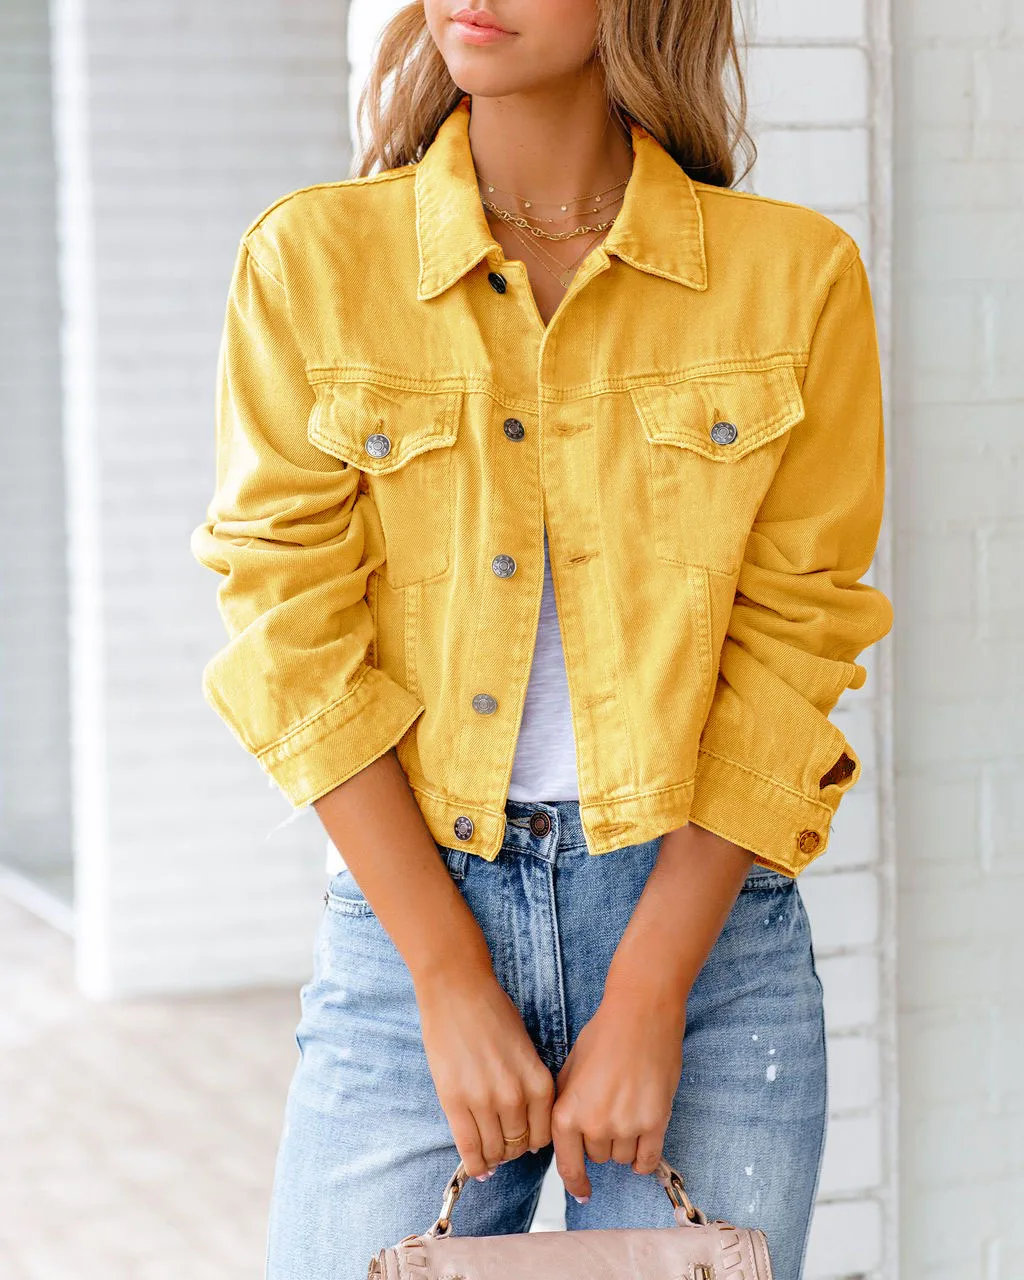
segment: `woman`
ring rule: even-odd
[[[744,95],[732,110],[722,79],[738,69],[728,0],[491,0],[491,8],[433,0],[405,7],[385,29],[366,94],[373,141],[356,176],[287,193],[249,224],[238,251],[220,354],[217,488],[192,550],[217,573],[229,643],[205,668],[205,695],[294,806],[314,804],[336,852],[296,1038],[300,1049],[278,1157],[268,1242],[269,1280],[361,1278],[373,1253],[437,1219],[443,1186],[461,1157],[472,1176],[452,1223],[461,1235],[527,1231],[551,1159],[565,1183],[567,1229],[667,1225],[672,1207],[651,1172],[663,1153],[706,1214],[766,1230],[778,1280],[799,1280],[818,1177],[827,1115],[822,994],[797,877],[828,845],[830,818],[861,772],[857,752],[827,716],[844,689],[865,683],[857,655],[891,628],[890,601],[865,583],[882,517],[884,462],[877,352],[866,273],[853,240],[817,213],[732,190]]]

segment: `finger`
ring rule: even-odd
[[[631,1138],[617,1137],[612,1140],[610,1151],[610,1159],[623,1164],[632,1164],[636,1157],[638,1138],[636,1134]]]
[[[531,1142],[530,1124],[527,1106],[524,1101],[514,1105],[506,1105],[499,1108],[498,1115],[502,1139],[503,1153],[498,1160],[512,1160],[517,1158],[530,1148]]]
[[[635,1172],[644,1174],[651,1173],[655,1170],[661,1158],[664,1140],[664,1128],[656,1131],[645,1131],[638,1136],[636,1156],[633,1165]]]
[[[478,1178],[488,1173],[488,1167],[482,1153],[481,1136],[473,1113],[466,1107],[458,1107],[449,1117],[449,1123],[456,1146],[469,1176]]]
[[[543,1074],[535,1084],[531,1086],[527,1106],[528,1121],[530,1129],[529,1149],[535,1151],[551,1143],[551,1113],[555,1095],[555,1081],[549,1070],[542,1065]]]
[[[585,1155],[582,1131],[567,1118],[561,1120],[557,1107],[553,1110],[552,1127],[556,1167],[567,1191],[581,1203],[590,1198],[591,1188],[585,1167]]]
[[[482,1147],[482,1155],[488,1169],[496,1168],[505,1157],[505,1144],[498,1113],[493,1104],[474,1110],[474,1116],[480,1135]]]
[[[583,1146],[586,1154],[593,1161],[597,1163],[605,1163],[610,1159],[611,1155],[612,1142],[611,1138],[597,1135],[584,1131],[583,1136]]]

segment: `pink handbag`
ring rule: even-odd
[[[449,1215],[468,1177],[462,1160],[445,1187],[442,1211],[435,1223],[421,1234],[408,1235],[393,1246],[381,1250],[370,1262],[366,1280],[677,1280],[773,1280],[765,1232],[757,1228],[739,1228],[721,1219],[710,1221],[688,1198],[680,1174],[663,1158],[653,1173],[664,1187],[672,1204],[676,1226],[665,1228],[615,1228],[526,1232],[484,1236],[455,1237]]]

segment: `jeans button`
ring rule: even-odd
[[[551,828],[551,821],[549,816],[543,811],[535,811],[531,816],[529,822],[531,831],[534,835],[541,836],[546,836],[549,832]]]

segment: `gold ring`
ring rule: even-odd
[[[510,1137],[506,1136],[503,1132],[503,1136],[506,1147],[520,1142],[528,1140],[529,1136],[529,1128],[526,1128],[521,1134]]]

